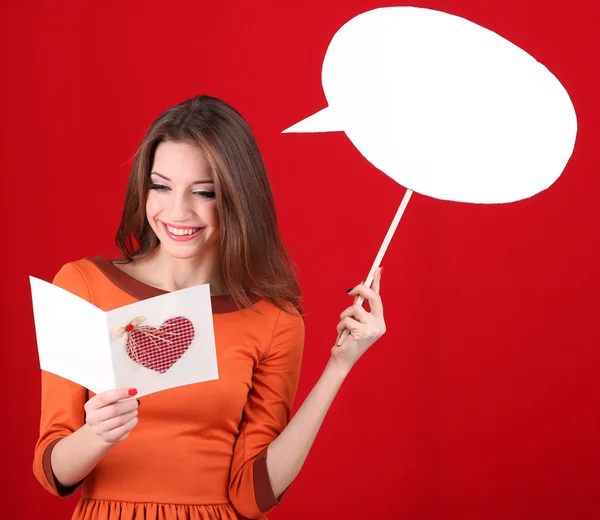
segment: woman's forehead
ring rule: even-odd
[[[202,150],[197,146],[191,143],[166,141],[159,144],[155,153],[151,173],[155,173],[168,180],[175,182],[195,182],[212,180],[212,169]]]

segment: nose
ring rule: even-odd
[[[180,222],[184,222],[189,219],[192,213],[192,208],[190,202],[185,194],[175,194],[172,199],[172,204],[170,210],[170,217],[173,223]]]

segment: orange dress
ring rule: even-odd
[[[304,339],[304,319],[284,312],[265,300],[256,302],[258,313],[250,309],[238,310],[228,296],[211,297],[219,375],[219,379],[175,388],[142,397],[138,416],[139,422],[126,440],[116,445],[80,484],[66,488],[55,479],[50,462],[51,451],[58,441],[85,425],[84,404],[93,394],[84,387],[42,370],[42,407],[39,439],[35,447],[34,472],[40,483],[51,493],[61,496],[72,495],[81,485],[82,493],[72,518],[78,520],[184,520],[262,518],[281,500],[273,492],[266,465],[266,449],[288,423],[299,377]],[[131,277],[103,258],[97,257],[66,264],[55,277],[55,284],[89,301],[105,311],[164,293]]]

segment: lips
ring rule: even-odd
[[[165,224],[167,228],[168,231],[172,234],[174,234],[180,236],[184,236],[193,234],[198,231],[201,227],[191,228],[181,228],[172,226]]]
[[[204,227],[176,226],[171,225],[160,221],[166,234],[173,240],[179,242],[185,242],[191,240],[201,234],[201,232],[205,229]]]

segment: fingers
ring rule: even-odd
[[[351,295],[360,295],[369,302],[371,313],[377,316],[383,316],[383,306],[380,295],[372,289],[370,289],[365,286],[361,284],[361,285],[356,286],[353,290],[348,293]],[[377,285],[377,290],[379,290],[379,285]]]
[[[344,329],[348,329],[356,337],[378,337],[385,333],[385,323],[383,315],[383,306],[380,294],[381,274],[382,268],[380,267],[375,272],[372,284],[372,288],[367,288],[363,282],[348,292],[348,294],[355,297],[355,301],[353,305],[344,310],[340,315],[341,320],[337,327],[338,335],[342,333]],[[370,312],[363,308],[362,304],[365,299],[369,302]]]
[[[104,433],[110,432],[113,430],[118,429],[128,424],[133,418],[137,417],[138,413],[137,407],[136,409],[132,411],[125,414],[119,415],[103,421],[91,425],[94,432],[98,435]]]
[[[371,288],[378,296],[380,293],[380,285],[381,279],[382,267],[379,267],[376,271],[374,276],[373,283],[371,284]]]
[[[342,334],[345,329],[348,329],[351,333],[363,329],[361,328],[365,326],[363,324],[350,317],[345,317],[340,321],[336,327],[338,334]]]
[[[127,414],[134,410],[137,410],[138,404],[137,400],[130,398],[104,407],[96,410],[95,413],[91,413],[95,422],[99,422],[106,421],[113,418]]]
[[[125,438],[137,423],[137,419],[139,400],[130,397],[138,392],[134,389],[120,388],[102,392],[92,398],[86,403],[84,407],[86,414],[86,422],[95,434],[100,437],[106,442],[116,442]]]
[[[118,427],[102,433],[98,434],[105,442],[111,443],[115,443],[126,439],[133,428],[137,425],[138,421],[137,415],[128,421],[124,424]]]
[[[365,308],[358,304],[354,304],[353,306],[349,307],[343,311],[340,315],[340,319],[342,320],[347,317],[354,317],[358,321],[363,323],[367,323],[371,317]]]
[[[100,408],[111,404],[121,400],[129,398],[137,394],[137,390],[129,388],[119,388],[115,389],[111,389],[100,393],[90,400],[96,408]]]

